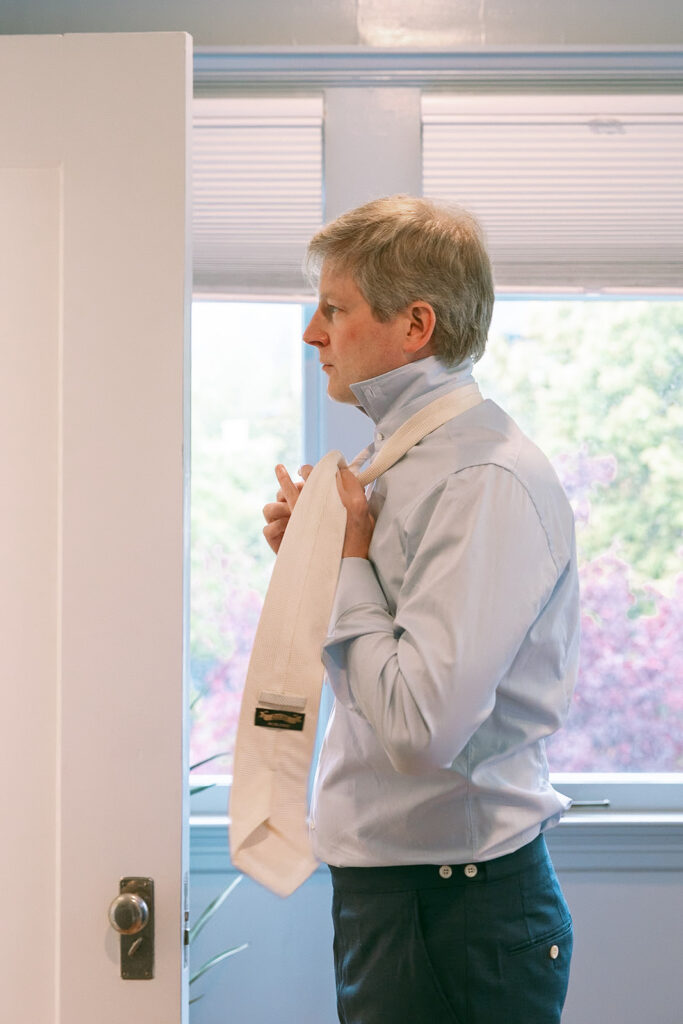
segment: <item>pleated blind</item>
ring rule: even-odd
[[[507,291],[683,292],[683,95],[432,95],[423,96],[423,189],[425,196],[452,200],[475,212],[486,230],[498,290]]]
[[[322,224],[322,97],[252,97],[195,100],[193,115],[193,237],[194,291],[201,294],[280,295],[303,291],[304,285],[301,264],[309,238]]]

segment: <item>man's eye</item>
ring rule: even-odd
[[[328,304],[327,309],[327,315],[330,316],[339,311],[339,308],[335,306],[331,305]]]

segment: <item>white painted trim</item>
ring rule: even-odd
[[[683,815],[683,774],[679,773],[551,773],[551,783],[560,791],[576,802],[609,800],[609,808],[599,812],[606,819],[624,815],[641,820],[648,815]],[[220,814],[227,805],[229,788],[232,780],[231,775],[203,775],[193,774],[192,786],[213,785],[213,788],[192,797],[192,814],[201,816]],[[580,807],[570,812],[571,819],[584,812]],[[598,811],[591,811],[593,821]]]
[[[564,818],[558,827],[545,835],[554,865],[559,872],[683,872],[683,814],[666,815],[587,815]],[[226,816],[198,817],[190,818],[191,874],[229,874],[237,871],[230,862],[228,843],[228,820]],[[317,870],[325,872],[327,868],[322,866]]]
[[[578,802],[609,799],[609,815],[621,814],[683,813],[683,773],[624,773],[551,773],[552,784],[559,790]]]

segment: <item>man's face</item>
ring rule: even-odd
[[[409,316],[401,314],[385,323],[376,320],[369,305],[349,274],[336,270],[325,262],[320,279],[319,304],[303,335],[304,342],[318,349],[319,358],[324,371],[328,376],[328,395],[337,401],[357,404],[357,400],[350,389],[350,385],[382,374],[411,361],[411,355],[404,351],[404,343],[410,322]]]

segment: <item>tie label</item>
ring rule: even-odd
[[[302,713],[290,711],[261,708],[257,707],[255,710],[255,717],[254,722],[255,726],[287,730],[299,731],[303,730],[305,715]]]

